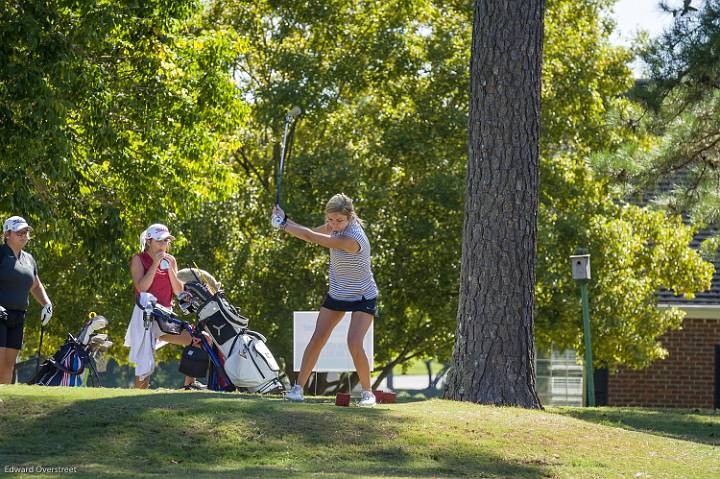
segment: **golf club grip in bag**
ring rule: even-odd
[[[245,389],[251,392],[265,393],[284,388],[279,378],[280,367],[265,343],[265,338],[259,333],[247,330],[244,334],[240,334],[236,336],[225,359],[224,368],[228,377],[236,387]]]

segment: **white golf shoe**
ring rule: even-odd
[[[361,399],[358,403],[359,406],[364,407],[371,407],[376,405],[376,398],[372,391],[362,391]]]
[[[290,389],[286,395],[286,399],[290,401],[297,402],[303,402],[304,400],[303,392],[303,388],[296,384]]]

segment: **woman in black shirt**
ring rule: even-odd
[[[13,371],[17,356],[22,345],[24,322],[30,294],[43,306],[41,316],[42,326],[46,325],[52,315],[52,305],[38,276],[37,265],[33,257],[23,250],[30,238],[31,228],[25,220],[17,215],[5,220],[3,227],[3,236],[4,242],[0,247],[0,306],[6,310],[6,318],[0,321],[0,384],[11,384]]]

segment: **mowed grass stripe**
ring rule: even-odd
[[[176,477],[322,477],[449,477],[588,478],[603,477],[701,478],[720,477],[720,416],[712,412],[603,408],[551,408],[541,411],[475,405],[437,400],[378,406],[370,409],[336,407],[329,398],[310,398],[305,404],[291,404],[277,397],[168,390],[142,391],[119,389],[61,388],[5,386],[0,387],[0,426],[4,432],[0,438],[0,463],[17,466],[75,466],[79,472],[72,477],[153,477],[161,474]]]

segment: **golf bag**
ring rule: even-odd
[[[95,330],[104,328],[107,324],[107,320],[101,316],[95,316],[85,324],[76,338],[70,333],[65,342],[53,356],[44,361],[35,374],[28,383],[47,386],[69,386],[74,387],[83,385],[83,376],[87,367],[88,375],[87,384],[97,387],[101,386],[96,365],[96,358],[99,353],[105,352],[114,344],[107,340],[107,334],[94,334]]]
[[[249,320],[238,313],[235,307],[230,304],[220,290],[203,306],[199,309],[196,315],[199,322],[224,352],[227,350],[227,344],[235,337],[247,328]]]
[[[259,333],[247,330],[249,320],[240,314],[237,310],[226,298],[221,290],[213,293],[200,281],[190,281],[185,284],[186,296],[180,298],[183,311],[195,314],[198,320],[197,327],[210,334],[220,364],[214,364],[215,370],[222,369],[226,380],[230,381],[233,386],[247,391],[264,393],[285,388],[279,379],[280,369],[275,359],[265,343],[266,339]]]
[[[185,284],[185,289],[192,297],[189,301],[191,306],[183,309],[195,313],[198,322],[198,326],[209,334],[224,356],[228,356],[232,346],[232,340],[245,331],[249,322],[248,318],[240,315],[236,308],[229,302],[222,291],[211,293],[205,285],[199,282],[190,282]]]
[[[186,346],[183,350],[179,367],[179,371],[188,376],[198,378],[205,376],[208,369],[208,360],[216,380],[211,384],[222,384],[223,387],[212,388],[215,390],[234,390],[235,388],[226,377],[222,365],[222,361],[213,347],[199,331],[187,322],[181,320],[169,309],[157,304],[155,298],[150,295],[146,295],[138,301],[139,306],[143,309],[146,328],[150,322],[155,322],[163,333],[170,334],[180,334],[183,330],[200,339],[199,347],[192,345]],[[189,294],[180,298],[182,311],[188,313],[187,304],[181,304],[191,299]]]
[[[238,334],[234,339],[225,360],[224,368],[228,377],[236,387],[245,389],[251,392],[265,393],[285,388],[279,378],[280,374],[280,367],[265,343],[265,337],[254,331],[247,330],[242,334]]]

